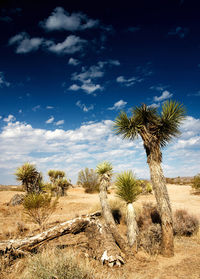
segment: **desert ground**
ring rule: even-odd
[[[155,279],[196,279],[200,278],[200,232],[191,237],[175,237],[175,256],[171,258],[165,258],[159,255],[150,255],[143,251],[139,251],[133,258],[129,259],[123,267],[113,269],[103,266],[95,260],[90,261],[90,268],[94,270],[94,278],[112,278]],[[22,205],[12,207],[6,205],[14,195],[22,192],[10,191],[0,191],[0,240],[15,238],[22,238],[26,235],[33,235],[38,233],[38,228],[35,224],[28,222],[23,213]],[[98,194],[86,194],[83,189],[79,187],[71,188],[67,191],[67,196],[60,198],[58,206],[55,212],[50,218],[48,222],[48,226],[52,226],[57,223],[72,219],[78,216],[92,212],[100,208]],[[167,184],[173,212],[177,209],[186,209],[191,214],[195,216],[200,220],[200,195],[191,195],[191,187],[188,185],[177,185]],[[46,246],[52,247],[52,245],[63,244],[70,246],[75,242],[79,243],[84,246],[84,239],[79,236],[64,236],[57,240],[52,241]],[[2,278],[21,278],[20,276],[25,264],[20,265],[20,260],[13,264],[12,271]],[[144,202],[151,202],[155,203],[154,195],[141,195],[135,203],[135,208],[140,208]],[[120,224],[119,229],[122,233],[126,233],[125,225]],[[109,199],[113,199],[116,197],[112,191],[109,195]]]

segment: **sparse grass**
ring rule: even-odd
[[[27,263],[26,267],[20,279],[57,279],[55,278],[62,279],[91,279],[93,278],[88,266],[74,253],[72,251],[68,252],[58,249],[47,249],[38,254],[30,256]]]

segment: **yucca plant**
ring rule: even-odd
[[[21,181],[22,185],[27,193],[38,192],[42,191],[41,190],[42,182],[42,174],[38,172],[35,166],[36,165],[31,164],[27,162],[20,167],[18,167],[16,173],[15,173],[17,181]]]
[[[124,139],[128,139],[133,140],[139,136],[142,138],[147,157],[147,161],[150,171],[152,184],[162,222],[162,253],[166,256],[173,256],[174,254],[172,212],[163,171],[161,166],[162,158],[161,148],[165,147],[172,139],[180,134],[180,126],[185,117],[185,110],[183,106],[177,102],[170,100],[172,101],[167,101],[163,104],[161,113],[159,114],[156,108],[150,107],[144,104],[139,107],[132,108],[132,116],[129,118],[125,112],[121,112],[116,119],[114,125],[114,130],[117,135],[122,135]]]
[[[116,189],[116,195],[121,199],[125,201],[127,205],[127,235],[129,246],[132,247],[136,240],[138,231],[138,227],[137,225],[135,211],[133,205],[133,203],[141,192],[141,188],[139,183],[137,179],[136,179],[131,171],[126,171],[119,174],[117,175],[115,183]]]
[[[58,198],[52,200],[52,196],[48,194],[36,193],[30,193],[25,196],[25,197],[23,202],[24,212],[29,219],[33,222],[37,224],[43,229],[45,224],[49,218],[55,210],[58,203]]]

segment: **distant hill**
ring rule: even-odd
[[[174,184],[185,185],[189,185],[187,184],[191,185],[194,177],[193,176],[187,177],[183,177],[177,176],[179,177],[171,178],[166,178],[166,182],[170,184]]]

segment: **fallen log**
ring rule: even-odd
[[[25,254],[34,250],[38,247],[46,243],[51,240],[55,239],[61,236],[68,234],[76,234],[85,231],[89,241],[88,241],[90,250],[93,257],[97,259],[102,261],[102,263],[111,266],[115,265],[120,266],[124,263],[124,255],[122,254],[120,249],[117,245],[108,227],[100,222],[97,217],[101,215],[100,211],[95,213],[81,216],[71,220],[64,222],[46,230],[34,236],[23,238],[25,239],[13,239],[5,241],[0,241],[0,254],[6,256],[21,254]]]

